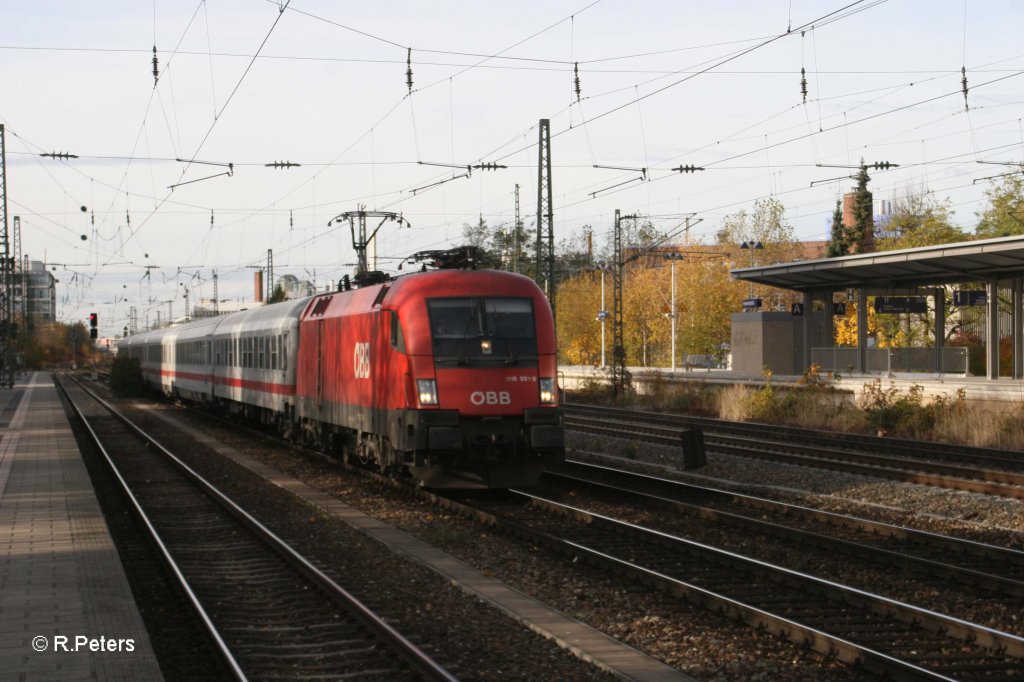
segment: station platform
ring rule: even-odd
[[[0,681],[163,680],[141,616],[132,595],[116,547],[112,541],[68,421],[49,373],[24,374],[13,389],[0,391]]]
[[[823,371],[821,378],[837,389],[849,393],[855,400],[867,385],[879,381],[884,388],[894,386],[903,393],[916,386],[925,398],[954,397],[959,390],[963,391],[966,400],[1024,403],[1024,381],[1004,377],[997,380],[959,374],[899,373],[865,373],[845,372],[838,378]],[[681,368],[674,372],[667,368],[641,367],[628,367],[634,385],[641,394],[648,390],[646,385],[654,379],[668,383],[691,382],[703,382],[722,385],[741,384],[756,388],[765,384],[765,377],[740,374],[727,369]],[[608,381],[609,369],[589,366],[559,366],[560,387],[570,391]],[[772,375],[771,384],[780,387],[800,385],[802,376]]]

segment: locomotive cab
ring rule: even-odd
[[[416,467],[416,475],[428,484],[442,475],[447,486],[464,485],[498,487],[531,484],[549,463],[563,458],[564,447],[553,354],[539,352],[547,341],[539,334],[535,306],[542,304],[547,315],[547,302],[532,296],[517,296],[498,291],[488,292],[477,290],[474,295],[427,297],[426,304],[434,378],[417,378],[417,398],[421,409],[437,411],[434,419],[445,416],[444,422],[427,426],[426,448],[428,462],[435,466]],[[431,467],[447,473],[432,474]]]

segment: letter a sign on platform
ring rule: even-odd
[[[791,314],[794,316],[802,316],[804,313],[804,303],[793,303],[791,307]]]

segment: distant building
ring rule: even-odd
[[[23,316],[29,327],[50,323],[56,320],[56,280],[41,261],[29,261],[26,257],[21,274],[15,278],[13,305],[17,317]]]
[[[277,284],[283,291],[286,299],[290,300],[304,298],[316,294],[315,288],[312,283],[304,280],[298,280],[298,278],[291,274],[281,276],[278,280]]]
[[[220,300],[214,312],[214,305],[212,300],[201,300],[192,307],[190,319],[195,319],[215,317],[245,310],[262,305],[261,303],[255,303],[251,301],[234,301]],[[186,322],[184,318],[173,320],[173,324],[178,324]]]

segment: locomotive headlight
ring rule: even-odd
[[[545,403],[552,404],[556,402],[555,378],[539,378],[540,400],[541,403]]]
[[[417,379],[418,396],[420,405],[438,405],[438,398],[436,382],[434,379]]]

